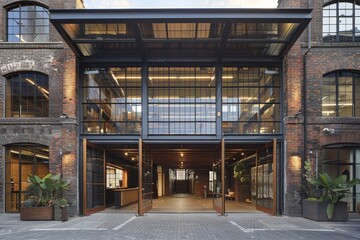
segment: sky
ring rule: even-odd
[[[89,9],[92,8],[276,8],[277,4],[277,0],[84,0],[85,7]]]

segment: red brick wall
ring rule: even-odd
[[[76,61],[74,55],[56,31],[54,27],[50,26],[50,43],[10,43],[6,42],[6,7],[10,4],[17,2],[13,0],[0,0],[0,103],[0,130],[1,134],[0,143],[0,179],[3,179],[5,156],[4,152],[6,144],[12,144],[28,142],[41,144],[49,146],[50,156],[49,166],[51,172],[58,173],[62,173],[64,179],[71,181],[70,189],[65,195],[72,204],[70,210],[70,216],[78,213],[77,198],[78,187],[77,183],[78,175],[77,171],[78,149],[78,130],[77,107],[78,101],[77,97],[76,66]],[[5,76],[20,71],[38,71],[49,75],[49,118],[23,119],[13,119],[5,118],[4,114],[5,88]],[[51,8],[74,8],[78,6],[82,7],[82,0],[36,0],[35,1]],[[4,211],[3,183],[0,180],[0,212]],[[59,118],[64,112],[69,118]]]

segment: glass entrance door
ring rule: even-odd
[[[214,186],[213,188],[214,192],[213,197],[213,206],[216,211],[223,216],[224,214],[225,216],[225,189],[224,191],[225,185],[225,142],[223,138],[221,142],[220,153],[220,161],[214,164],[213,171],[213,182]]]
[[[277,167],[278,153],[277,148],[276,139],[274,139],[272,143],[267,145],[263,148],[258,150],[257,154],[256,167],[256,209],[275,215],[277,210]]]
[[[139,185],[138,200],[139,198],[138,207],[138,215],[143,216],[147,212],[152,209],[153,184],[153,162],[151,157],[151,153],[147,147],[143,142],[141,138],[139,141],[139,163],[138,161],[139,167]]]

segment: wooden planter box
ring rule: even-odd
[[[302,201],[303,213],[303,217],[306,218],[317,221],[348,221],[347,204],[346,202],[339,202],[335,204],[333,217],[331,220],[327,218],[326,210],[328,203],[326,202],[304,200]]]
[[[54,211],[53,207],[21,207],[20,210],[20,220],[25,221],[29,221],[38,220],[38,221],[53,220],[54,218]]]

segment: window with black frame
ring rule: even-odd
[[[151,67],[149,70],[148,84],[149,118],[149,135],[182,135],[186,134],[197,135],[208,135],[216,133],[216,118],[215,67]]]
[[[347,42],[352,41],[360,41],[360,0],[336,0],[334,1],[329,1],[323,8],[323,40],[328,42],[331,41]]]
[[[322,83],[322,116],[327,117],[360,117],[360,72],[348,71],[343,71],[337,71],[324,75]]]
[[[115,67],[111,68],[107,68],[85,69],[82,79],[82,117],[83,133],[100,134],[140,134],[141,126],[141,116],[142,112],[141,103],[141,68],[137,67]]]
[[[11,8],[7,9],[7,42],[49,42],[49,10],[42,6],[32,3],[22,2],[11,6]]]
[[[280,133],[280,82],[278,69],[271,69],[252,67],[223,67],[222,84],[222,126],[224,134],[273,134]]]
[[[42,178],[46,176],[49,172],[49,147],[37,144],[26,143],[28,144],[13,144],[5,147],[5,212],[18,212],[21,206],[21,202],[25,201],[29,197],[26,196],[27,188],[30,184],[28,181],[28,176],[34,174]]]
[[[327,146],[329,147],[322,150],[322,172],[326,172],[328,174],[332,177],[336,177],[342,174],[347,176],[347,181],[351,180],[355,178],[360,178],[360,148],[356,148],[350,147],[349,148],[332,146]],[[356,203],[360,201],[360,185],[356,185],[353,189],[350,189],[350,193],[347,194],[344,200],[348,203],[348,211],[352,212],[356,210]]]
[[[28,118],[29,117],[49,117],[49,79],[47,75],[41,73],[35,72],[22,72],[20,73],[13,74],[6,77],[6,97],[5,101],[6,109],[6,117]]]

